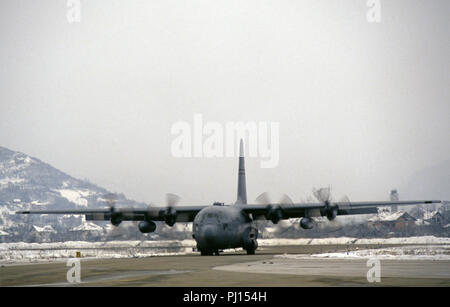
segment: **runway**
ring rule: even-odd
[[[370,268],[366,266],[368,260],[360,259],[332,259],[310,258],[311,254],[333,251],[344,252],[362,248],[357,246],[321,246],[286,246],[266,247],[258,251],[256,255],[247,255],[242,252],[227,253],[219,256],[200,256],[196,254],[123,259],[81,259],[81,283],[67,283],[66,276],[68,269],[65,262],[58,261],[53,263],[4,266],[0,267],[0,286],[7,286],[170,286],[186,287],[209,286],[225,287],[240,286],[250,287],[303,286],[450,286],[450,260],[381,260],[381,283],[368,283],[366,275]]]
[[[213,268],[217,270],[253,273],[276,274],[288,274],[306,276],[360,277],[365,276],[371,267],[367,267],[367,260],[325,259],[296,259],[274,258],[274,259],[252,262],[234,264]],[[381,277],[398,278],[440,278],[450,280],[450,261],[412,260],[407,261],[401,260],[381,260],[380,265]]]

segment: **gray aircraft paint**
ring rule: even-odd
[[[199,212],[195,218],[193,226],[194,237],[197,243],[197,248],[201,251],[210,251],[220,249],[244,247],[246,238],[245,236],[247,231],[253,228],[252,222],[244,215],[238,206],[224,206],[218,205],[216,206],[206,207]]]
[[[238,173],[238,184],[237,199],[235,205],[228,206],[218,204],[202,209],[196,216],[193,223],[193,236],[197,243],[197,249],[204,254],[209,254],[220,249],[235,248],[242,247],[252,254],[257,247],[257,241],[258,230],[253,224],[251,217],[243,212],[241,205],[247,205],[247,202],[244,151],[243,140],[240,140],[240,149]]]
[[[247,204],[246,182],[245,170],[244,149],[243,145],[243,141],[241,138],[240,143],[239,165],[238,172],[238,186],[237,199],[236,204]]]

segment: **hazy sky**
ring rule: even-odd
[[[224,125],[230,121],[279,122],[280,161],[277,168],[260,168],[260,158],[247,159],[247,194],[250,203],[262,192],[287,193],[296,201],[310,194],[311,188],[331,184],[336,198],[346,193],[352,200],[387,200],[390,188],[407,186],[410,178],[422,170],[445,164],[450,158],[450,78],[450,1],[381,0],[381,23],[369,23],[365,17],[369,9],[365,0],[305,1],[111,1],[81,0],[81,22],[69,23],[66,17],[68,9],[66,0],[31,1],[3,0],[0,5],[0,145],[32,155],[77,178],[86,178],[99,185],[140,201],[162,202],[166,192],[176,193],[187,203],[232,202],[236,198],[237,158],[175,158],[171,153],[171,127],[178,121],[193,122],[194,113],[202,114],[204,121],[214,121]],[[449,180],[446,171],[435,180]],[[408,191],[399,195],[408,198]]]

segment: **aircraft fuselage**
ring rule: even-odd
[[[242,247],[250,254],[254,253],[257,247],[257,241],[258,230],[248,216],[242,212],[241,208],[235,205],[231,206],[226,206],[221,205],[217,206],[204,207],[196,216],[193,223],[193,236],[197,243],[197,248],[202,254],[206,255],[214,253],[218,253],[219,250],[231,248],[237,248]]]

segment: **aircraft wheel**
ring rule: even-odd
[[[255,253],[255,249],[248,249],[246,250],[247,254],[248,255],[254,255]]]

